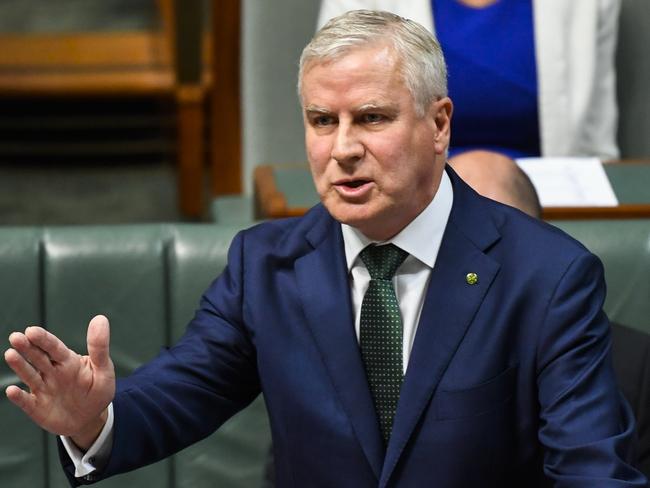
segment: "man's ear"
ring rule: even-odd
[[[445,153],[449,145],[451,128],[451,121],[453,110],[453,103],[449,97],[444,97],[432,102],[430,106],[428,115],[432,120],[435,125],[435,136],[434,140],[436,153],[441,154]]]

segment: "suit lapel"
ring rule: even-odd
[[[380,475],[384,452],[383,444],[354,329],[347,270],[340,226],[329,216],[320,220],[307,237],[314,249],[296,261],[296,274],[303,306],[310,329],[332,381],[367,458],[378,479]]]
[[[450,175],[454,186],[454,203],[428,287],[397,410],[379,486],[386,485],[417,423],[426,409],[447,367],[465,335],[499,268],[498,264],[483,252],[498,239],[499,235],[489,215],[480,205],[476,205],[477,200],[454,175]],[[471,272],[478,274],[478,283],[471,285],[467,282],[466,275]]]

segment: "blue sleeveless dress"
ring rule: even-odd
[[[450,156],[472,149],[486,149],[498,152],[514,158],[540,155],[540,145],[533,15],[531,0],[500,0],[487,7],[475,8],[464,5],[458,0],[432,0],[436,33],[445,55],[449,74],[449,94],[454,104]]]

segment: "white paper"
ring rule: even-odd
[[[600,160],[596,158],[575,158],[554,157],[550,158],[522,158],[515,161],[530,178],[537,191],[542,207],[582,207],[586,206],[605,207],[618,206],[618,201]]]

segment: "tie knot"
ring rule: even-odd
[[[408,255],[407,252],[392,244],[378,246],[376,245],[369,245],[361,251],[360,256],[370,275],[371,279],[376,280],[391,280],[399,266],[400,266]]]

